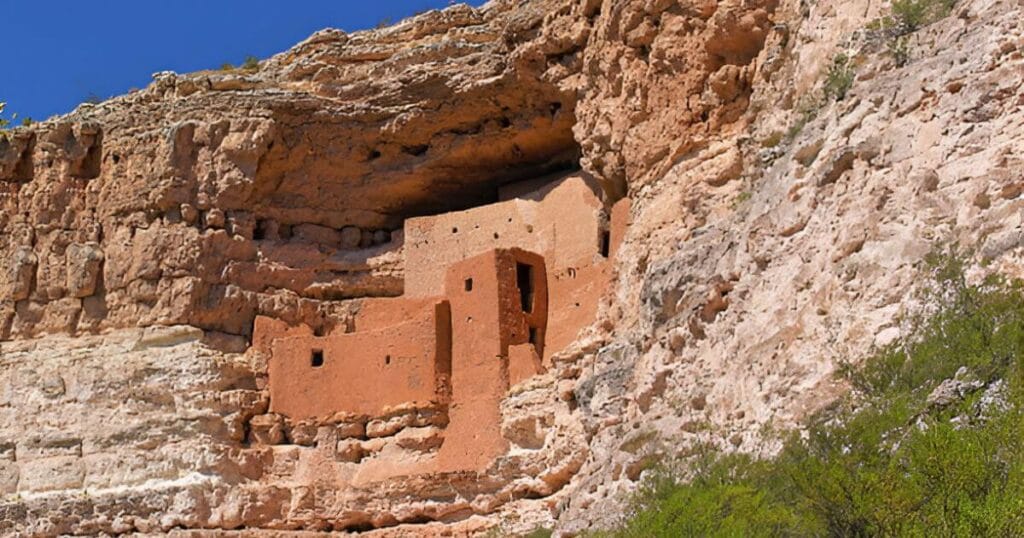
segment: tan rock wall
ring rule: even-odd
[[[148,88],[14,133],[0,148],[0,247],[4,252],[29,251],[17,259],[6,257],[0,280],[0,340],[55,333],[86,334],[123,327],[182,324],[248,337],[255,315],[264,314],[326,330],[349,321],[349,308],[336,305],[339,299],[401,295],[401,224],[407,217],[464,208],[495,200],[501,184],[573,167],[579,151],[572,137],[573,93],[558,88],[557,80],[535,76],[544,66],[508,61],[509,50],[538,37],[532,29],[544,18],[547,2],[510,14],[511,6],[497,5],[485,12],[460,8],[426,14],[392,30],[351,35],[327,31],[264,63],[258,73],[157,74]],[[84,265],[65,254],[71,244],[95,247]],[[378,81],[355,90],[354,82]]]
[[[771,30],[778,1],[719,1],[586,3],[582,13],[591,19],[591,36],[581,61],[586,90],[577,108],[577,123],[573,130],[582,147],[584,168],[600,178],[613,201],[662,176],[677,160],[691,154],[725,134],[740,131],[746,122],[744,116],[758,68],[758,57]]]
[[[974,252],[972,279],[989,270],[1022,275],[1020,219],[1022,19],[1019,1],[964,0],[948,18],[912,35],[909,63],[901,66],[861,28],[889,7],[876,1],[497,1],[478,11],[460,6],[370,33],[323,32],[266,63],[259,73],[162,74],[146,90],[54,120],[0,143],[0,336],[7,404],[0,407],[0,488],[13,493],[0,506],[0,531],[42,535],[208,528],[339,530],[389,529],[396,535],[414,535],[443,521],[447,531],[523,533],[542,525],[570,532],[614,524],[652,461],[699,444],[766,455],[777,447],[764,431],[793,427],[844,389],[833,382],[833,368],[897,337],[922,275],[920,260],[938,244],[955,242]],[[500,455],[484,473],[407,474],[439,457],[443,420],[425,411],[405,410],[372,421],[313,424],[265,413],[252,401],[266,368],[259,344],[243,363],[215,349],[244,348],[253,318],[263,313],[323,335],[406,315],[414,306],[382,306],[400,294],[408,238],[398,231],[405,219],[498,202],[514,183],[577,165],[595,176],[607,204],[629,194],[631,225],[620,242],[612,212],[613,289],[585,295],[601,322],[575,334],[545,333],[547,373],[530,377],[517,373],[535,359],[512,343],[509,384],[487,416],[468,415]],[[168,344],[131,351],[91,332],[175,323],[202,327],[210,346],[160,336]],[[830,58],[840,51],[855,57],[858,73],[848,98],[807,109],[808,98],[818,96]],[[556,321],[565,274],[576,265],[548,260],[551,319]],[[27,340],[45,333],[77,333],[79,340]],[[481,364],[482,379],[497,385],[493,364]],[[365,307],[344,298],[375,296]]]
[[[612,525],[651,458],[680,453],[680,447],[712,444],[724,449],[771,455],[779,439],[764,432],[798,428],[805,418],[846,389],[833,375],[839,361],[856,361],[906,332],[900,321],[917,307],[915,289],[928,279],[922,260],[926,254],[953,243],[974,250],[972,279],[993,270],[1019,275],[1015,178],[1004,170],[1019,146],[1020,102],[1007,89],[1020,83],[1020,6],[1012,1],[959,3],[952,16],[913,34],[910,63],[898,67],[881,43],[859,33],[886,4],[830,2],[803,4],[784,2],[757,61],[747,127],[735,136],[727,129],[706,146],[677,157],[655,183],[631,191],[633,221],[619,255],[619,278],[608,322],[620,336],[576,365],[585,372],[571,386],[586,427],[598,432],[588,446],[592,455],[570,488],[577,492],[561,515],[565,531]],[[801,103],[819,96],[831,57],[841,51],[856,59],[857,75],[847,99],[821,104],[808,118]],[[984,101],[988,112],[969,122],[964,114]],[[988,257],[1002,261],[980,270]]]
[[[254,478],[252,463],[234,453],[245,438],[247,418],[266,411],[266,396],[256,390],[248,363],[239,355],[223,354],[203,345],[204,333],[189,326],[136,330],[84,338],[57,337],[44,340],[0,344],[0,487],[4,498],[0,505],[0,533],[48,536],[76,532],[121,532],[131,529],[159,528],[162,521],[217,522],[220,516],[201,510],[192,513],[185,501],[198,502],[223,483]],[[131,510],[128,506],[147,498],[150,507]],[[108,514],[97,520],[92,507]],[[111,505],[121,505],[120,512],[108,511]]]

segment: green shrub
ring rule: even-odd
[[[777,138],[774,134],[762,141],[762,146],[766,147],[783,142],[791,142],[801,133],[805,126],[816,118],[823,107],[831,100],[841,101],[845,98],[852,86],[856,77],[856,72],[853,60],[845,54],[841,53],[834,56],[827,72],[821,92],[805,95],[797,102],[795,120],[782,136]]]
[[[740,205],[750,200],[753,196],[750,191],[744,191],[739,193],[733,201],[732,206],[734,210]]]
[[[258,71],[260,68],[260,62],[258,58],[250,55],[251,56],[247,56],[245,60],[241,66],[241,69],[247,71]]]
[[[908,35],[927,25],[935,22],[949,15],[956,4],[956,0],[893,0],[890,14],[874,20],[867,25],[866,29],[884,44],[898,67],[906,65],[911,60],[910,41]]]
[[[796,109],[796,119],[786,132],[785,137],[785,142],[791,142],[800,134],[807,124],[814,120],[820,112],[821,108],[823,104],[821,96],[816,93],[811,95],[805,95],[799,102]]]
[[[899,31],[905,33],[909,33],[947,16],[955,5],[956,0],[894,0],[892,4],[892,16]]]
[[[228,62],[223,63],[219,68],[220,71],[229,72],[239,70],[250,72],[254,72],[259,71],[261,67],[259,58],[251,55],[247,56],[242,64],[238,66]]]
[[[733,199],[730,205],[731,209],[735,211],[741,207],[745,203],[752,199],[753,195],[750,191],[742,191]]]
[[[767,464],[742,455],[717,456],[711,453],[700,457],[695,464],[695,477],[688,483],[681,483],[663,470],[645,484],[636,501],[636,514],[622,527],[608,536],[627,538],[703,536],[714,537],[781,535],[801,529],[808,531],[798,512],[780,502],[758,485],[766,475]]]
[[[898,67],[902,67],[908,64],[910,60],[910,51],[909,40],[907,36],[899,36],[892,39],[888,42],[888,51],[891,56]]]
[[[928,316],[909,323],[912,333],[906,340],[878,352],[861,367],[841,369],[852,388],[851,394],[812,419],[806,435],[791,434],[777,458],[761,462],[739,455],[705,455],[691,466],[693,478],[684,484],[665,471],[648,481],[636,499],[633,516],[610,536],[931,536],[1024,536],[1024,372],[1024,288],[1018,283],[992,279],[980,285],[968,285],[963,276],[963,263],[953,258],[938,258],[929,266],[937,292],[928,298],[937,308]],[[928,396],[945,380],[975,381],[962,397],[943,407],[928,403]]]
[[[840,53],[834,57],[827,73],[824,88],[824,94],[826,99],[833,99],[837,101],[843,100],[846,96],[851,88],[855,79],[856,72],[851,59],[846,54]]]
[[[18,118],[18,114],[11,114],[9,118],[1,117],[6,107],[6,103],[0,101],[0,141],[6,141],[8,136],[8,130],[11,126]],[[21,123],[26,126],[30,124],[31,120],[28,118],[24,118]],[[27,120],[30,123],[26,123]]]

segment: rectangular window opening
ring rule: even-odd
[[[464,286],[465,291],[468,292],[472,291],[473,287],[473,279],[471,278],[467,278],[469,279],[465,279]]]
[[[534,327],[529,327],[529,343],[537,345],[538,341],[538,329]]]
[[[315,368],[323,367],[324,363],[324,352],[318,349],[314,349],[311,353],[311,366]]]
[[[517,284],[520,294],[522,310],[527,313],[531,313],[533,310],[534,296],[533,267],[527,264],[517,263]]]
[[[608,258],[610,254],[610,232],[606,230],[602,230],[600,238],[600,253],[603,258]]]

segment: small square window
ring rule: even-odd
[[[311,353],[311,366],[315,368],[323,367],[324,363],[324,353],[322,350],[314,349]]]

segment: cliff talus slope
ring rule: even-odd
[[[846,389],[832,376],[837,366],[898,338],[927,253],[953,243],[972,253],[976,271],[1020,275],[1024,266],[1024,7],[1018,0],[961,0],[947,17],[903,35],[895,53],[890,35],[872,24],[892,11],[879,1],[495,0],[476,10],[462,5],[423,14],[384,29],[350,34],[328,29],[249,70],[156,75],[150,87],[8,134],[0,148],[0,532],[30,536],[70,534],[357,531],[390,536],[515,534],[542,526],[568,532],[611,526],[651,464],[700,444],[767,455],[778,447],[769,431],[791,429]],[[413,320],[457,329],[425,332],[438,373],[431,381],[400,377],[426,399],[372,413],[301,417],[277,412],[272,396],[275,346],[302,341],[302,360],[322,367],[326,344]],[[480,352],[501,365],[478,391],[501,394],[479,418],[458,383],[459,328],[492,313],[459,317],[461,293],[484,292],[489,280],[432,269],[435,280],[415,282],[425,260],[471,260],[487,243],[497,249],[495,319],[505,320],[496,352]],[[457,438],[498,447],[480,468],[441,465]],[[516,303],[530,316],[541,297],[554,309],[562,300],[581,313],[509,318]],[[366,377],[412,357],[385,351]],[[489,425],[491,436],[467,434],[458,413]],[[823,89],[848,75],[841,97]],[[534,287],[532,277],[545,274],[548,288]]]

